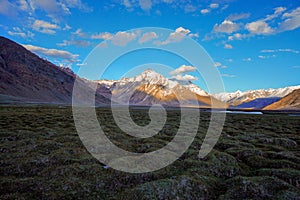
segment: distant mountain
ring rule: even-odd
[[[295,90],[300,89],[300,85],[296,86],[292,86],[283,88],[273,89],[271,89],[249,90],[244,92],[238,91],[231,93],[223,93],[213,94],[214,97],[220,100],[228,103],[232,106],[237,106],[250,101],[260,98],[262,98],[283,97]]]
[[[267,98],[259,98],[252,100],[248,102],[246,102],[236,106],[232,106],[229,108],[242,109],[258,109],[258,110],[262,109],[267,106],[281,99],[280,97],[269,97]]]
[[[26,49],[22,46],[4,37],[0,37],[0,79],[1,83],[0,88],[0,103],[40,103],[63,104],[71,104],[73,87],[76,76],[70,69],[61,68],[39,57]],[[99,85],[96,94],[96,104],[107,104],[111,101],[109,99],[111,92],[104,86]],[[79,84],[83,91],[87,92],[91,90],[89,86],[90,82],[87,80],[79,79]],[[85,94],[83,93],[78,95],[78,99],[84,101]]]
[[[226,107],[226,104],[216,99],[197,86],[190,82],[180,82],[176,80],[166,78],[160,74],[150,69],[149,69],[136,76],[132,78],[125,78],[116,81],[100,80],[96,82],[106,85],[112,92],[114,101],[125,104],[128,103],[132,105],[146,105],[161,104],[167,106],[176,106],[197,107],[197,106],[210,108],[213,100],[215,107]]]
[[[265,107],[264,110],[291,110],[300,109],[300,89],[296,89],[298,90],[295,90],[289,94],[282,98],[278,101]]]

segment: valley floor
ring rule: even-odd
[[[125,199],[273,199],[300,199],[300,117],[284,115],[253,115],[227,114],[225,125],[221,136],[213,151],[203,159],[198,159],[198,153],[207,130],[210,117],[210,112],[202,112],[197,136],[188,150],[177,161],[163,169],[154,172],[141,174],[133,174],[117,171],[103,165],[89,154],[77,135],[70,107],[48,106],[0,106],[0,199]],[[112,118],[110,109],[104,108],[97,108],[99,122],[104,125],[103,129],[108,137],[121,148],[134,152],[143,153],[153,151],[162,147],[172,139],[176,133],[181,113],[177,110],[167,110],[168,118],[163,130],[152,138],[144,139],[138,139],[127,135],[117,128]],[[149,117],[146,109],[133,109],[131,113],[137,124],[144,125],[149,122]]]

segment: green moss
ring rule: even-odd
[[[158,199],[162,200],[167,199],[201,199],[205,199],[214,198],[214,193],[204,184],[201,181],[192,179],[192,178],[185,176],[181,176],[174,179],[164,179],[143,184],[140,185],[121,194],[120,195],[120,199],[124,199],[123,197],[130,199],[135,199],[139,198],[146,199]]]
[[[250,156],[252,157],[248,157],[245,162],[246,162],[246,164],[253,168],[259,169],[257,168],[290,168],[299,169],[299,165],[293,162],[286,160],[273,160],[260,156]]]
[[[287,169],[275,169],[263,168],[265,169],[260,169],[256,171],[256,174],[259,176],[271,176],[276,177],[290,184],[296,186],[294,187],[300,188],[300,171],[298,170],[286,168]]]
[[[287,199],[287,197],[291,197],[291,199],[296,199],[300,194],[299,190],[291,185],[279,179],[272,177],[267,176],[253,177],[243,177],[239,176],[228,180],[225,183],[227,190],[225,194],[221,195],[219,199],[280,199],[282,198]]]

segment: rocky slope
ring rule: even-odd
[[[73,72],[68,69],[61,68],[41,58],[27,50],[20,45],[4,37],[0,37],[0,79],[1,83],[0,88],[0,103],[39,103],[62,104],[70,104],[72,101],[72,94],[73,86],[76,76]],[[96,95],[96,104],[106,104],[110,102],[108,98],[106,98],[111,92],[103,86],[99,85]],[[79,81],[83,91],[88,91],[90,90],[88,86],[89,82],[81,78]],[[84,100],[85,94],[80,94],[79,100],[80,99]]]
[[[245,102],[239,105],[235,106],[231,106],[231,108],[240,109],[258,109],[258,110],[262,109],[267,106],[281,99],[280,97],[269,97],[265,98],[259,98],[252,100],[248,102]]]
[[[300,109],[300,89],[296,89],[298,90],[295,90],[291,93],[282,98],[278,101],[265,107],[264,110],[289,110]]]

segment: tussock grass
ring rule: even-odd
[[[199,159],[197,156],[208,127],[210,113],[202,113],[197,136],[188,150],[173,164],[155,172],[140,174],[130,174],[107,168],[89,154],[81,142],[75,130],[71,107],[39,106],[1,106],[0,111],[0,199],[72,199],[76,198],[103,199],[237,199],[245,198],[264,199],[297,199],[300,195],[300,184],[299,180],[300,168],[300,118],[280,115],[239,115],[231,114],[227,115],[225,126],[220,139],[212,152],[205,159]],[[120,147],[129,151],[142,153],[154,151],[166,145],[176,134],[180,119],[180,111],[168,110],[168,119],[163,129],[154,137],[143,139],[139,139],[128,135],[118,128],[112,118],[110,109],[105,108],[97,109],[98,119],[110,140]],[[149,117],[146,110],[139,110],[131,109],[131,115],[138,125],[145,125],[149,123]]]

